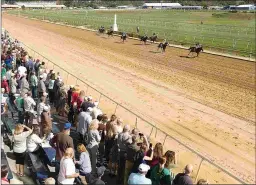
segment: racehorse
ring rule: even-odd
[[[98,31],[98,32],[103,34],[105,32],[105,28],[104,27],[100,27]]]
[[[198,47],[193,46],[189,48],[190,51],[188,55],[189,56],[191,52],[194,53],[194,52],[197,53],[197,57],[198,57],[200,52],[203,51],[203,46],[201,45]]]
[[[165,43],[161,43],[158,45],[158,49],[157,49],[158,51],[160,47],[161,48],[161,52],[165,52],[166,47],[170,44],[167,42],[163,42]]]
[[[125,39],[126,41],[127,35],[126,34],[122,34],[121,37],[121,41],[122,39],[124,44]]]
[[[146,36],[141,36],[141,41],[145,42],[144,43],[145,46],[148,39],[148,36],[144,35]]]
[[[107,33],[108,37],[110,36],[114,37],[113,36],[114,31],[113,30],[109,30]]]
[[[152,40],[153,44],[157,39],[157,35],[154,35],[149,38],[151,42]]]

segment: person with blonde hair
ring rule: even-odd
[[[109,155],[111,147],[111,139],[113,135],[113,126],[115,125],[117,117],[115,116],[117,115],[112,114],[114,115],[111,115],[110,119],[106,124],[106,128],[105,143],[105,151],[106,161],[109,162]]]
[[[123,129],[123,120],[120,118],[118,118],[115,126],[117,129],[118,134],[119,133],[122,133]]]
[[[82,145],[81,142],[79,145],[78,143],[77,150],[80,154],[80,156],[79,161],[75,161],[75,163],[79,165],[79,171],[80,175],[85,177],[86,183],[86,184],[89,183],[89,185],[91,181],[93,177],[92,178],[91,171],[92,171],[90,158],[89,153],[86,149],[86,148],[83,143]]]
[[[67,148],[60,162],[60,170],[58,176],[58,182],[63,185],[64,184],[73,184],[75,179],[75,178],[79,176],[79,173],[76,173],[76,170],[75,165],[73,160],[74,156],[74,152],[73,148]]]
[[[26,140],[29,135],[33,132],[33,130],[26,126],[21,124],[17,124],[15,128],[14,134],[13,137],[13,152],[16,158],[16,167],[17,173],[20,177],[24,176],[24,167],[26,148],[27,150],[26,144]],[[26,129],[28,131],[23,131]]]
[[[92,172],[93,174],[96,173],[97,154],[99,146],[99,141],[100,143],[101,138],[99,134],[98,128],[99,124],[99,121],[96,119],[95,119],[91,121],[89,128],[88,139],[88,143],[89,143],[87,147],[90,155],[91,164],[92,168]]]
[[[56,183],[54,178],[50,177],[46,179],[45,178],[44,184],[47,185],[55,185],[55,183]]]

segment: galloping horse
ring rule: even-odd
[[[153,34],[154,35],[149,38],[151,42],[152,41],[153,43],[156,42],[157,38],[157,35]]]
[[[101,26],[98,31],[98,32],[103,34],[105,32],[105,28]]]
[[[127,37],[126,33],[122,33],[121,37],[121,41],[122,39],[124,44],[124,40],[125,41]]]
[[[108,37],[110,36],[114,37],[113,36],[114,31],[113,30],[109,30],[107,33]]]
[[[158,46],[158,50],[157,48],[158,51],[160,47],[161,48],[161,52],[165,52],[166,47],[170,44],[166,41],[164,43],[160,43]]]
[[[145,35],[141,37],[141,41],[145,42],[144,43],[145,46],[148,38],[148,37],[149,36]]]
[[[199,47],[193,46],[189,48],[190,51],[188,55],[189,56],[191,52],[194,53],[194,52],[197,53],[197,57],[198,57],[200,52],[203,51],[203,46],[201,45],[197,46]]]

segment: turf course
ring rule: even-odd
[[[102,25],[108,28],[113,24],[115,12],[117,15],[117,23],[120,31],[124,31],[135,34],[137,25],[139,26],[141,35],[147,33],[149,37],[155,32],[161,40],[165,38],[173,44],[180,44],[186,46],[194,45],[196,41],[204,45],[204,48],[225,53],[249,57],[255,57],[255,13],[247,13],[239,12],[235,13],[220,11],[193,11],[171,10],[124,10],[120,11],[104,10],[54,10],[12,10],[8,13],[29,17],[32,18],[43,19],[55,22],[63,22],[67,24],[78,26],[82,26],[90,28],[97,29]]]

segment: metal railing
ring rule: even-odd
[[[106,98],[115,104],[114,110],[112,113],[116,113],[118,108],[121,108],[126,111],[135,116],[135,126],[137,129],[140,125],[139,121],[140,121],[142,125],[143,121],[151,127],[150,132],[148,132],[150,137],[155,137],[156,139],[158,134],[159,136],[162,132],[163,136],[161,140],[163,146],[167,147],[168,142],[165,141],[169,140],[169,142],[174,142],[183,147],[191,153],[196,155],[196,159],[199,159],[198,168],[194,177],[195,182],[196,182],[198,178],[202,168],[203,163],[206,163],[206,168],[207,170],[211,164],[216,170],[212,170],[214,171],[218,171],[218,173],[223,172],[225,176],[225,178],[230,178],[236,181],[236,183],[247,184],[247,183],[222,167],[217,164],[215,164],[212,160],[207,158],[191,147],[187,144],[177,139],[173,136],[170,135],[163,130],[159,128],[154,124],[148,121],[141,116],[136,113],[128,108],[124,106],[107,95],[101,92],[86,82],[80,79],[81,78],[76,75],[69,72],[59,65],[53,62],[36,51],[32,49],[23,43],[22,44],[24,49],[34,58],[39,58],[43,63],[44,61],[47,69],[51,65],[52,65],[50,69],[52,69],[56,71],[54,72],[61,72],[56,70],[57,69],[61,70],[67,74],[65,78],[67,79],[63,78],[63,82],[67,84],[69,80],[70,77],[73,77],[77,86],[79,81],[86,87],[86,95],[87,95],[89,88],[99,93],[99,97],[98,100],[100,108],[101,108],[101,102],[102,98]],[[60,75],[64,77],[63,73]],[[144,130],[144,126],[141,125],[143,128]],[[145,131],[146,129],[147,125],[146,127],[145,125]],[[172,147],[174,147],[173,144]]]

